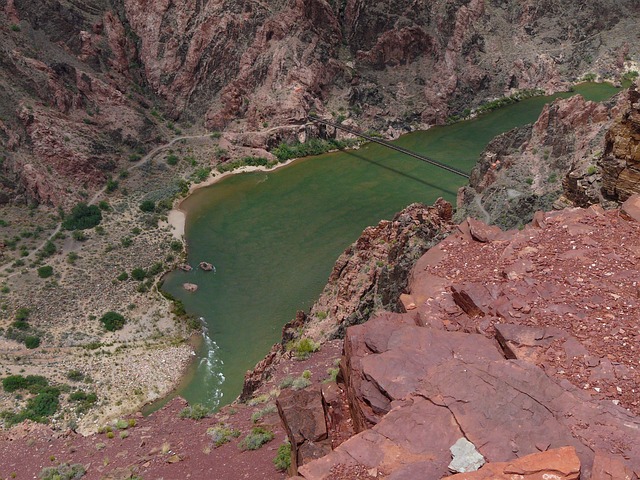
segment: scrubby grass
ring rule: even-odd
[[[218,426],[212,427],[207,430],[207,434],[211,439],[216,447],[220,446],[231,441],[231,439],[239,437],[241,432],[239,430],[235,430],[224,424],[219,424]]]
[[[273,404],[269,404],[263,408],[254,412],[251,417],[253,423],[257,423],[260,420],[265,416],[276,412],[277,410],[276,406]]]
[[[195,404],[187,407],[181,410],[180,414],[180,418],[186,418],[196,420],[200,420],[206,417],[211,414],[211,409],[201,404]]]
[[[297,359],[302,360],[306,359],[313,353],[319,350],[320,346],[319,344],[308,338],[304,337],[297,340],[296,341],[292,341],[287,344],[287,350],[293,352]]]
[[[273,464],[278,471],[287,471],[291,464],[291,446],[289,442],[285,442],[278,449],[277,455],[273,460]]]
[[[86,472],[85,467],[81,464],[68,464],[64,463],[54,467],[46,467],[41,470],[38,477],[41,480],[76,480],[82,478]]]
[[[250,433],[238,444],[238,448],[242,450],[257,450],[270,441],[274,438],[274,434],[271,431],[261,427],[254,427]]]

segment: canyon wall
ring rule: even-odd
[[[0,83],[0,137],[2,152],[2,199],[65,204],[88,197],[132,159],[178,133],[173,123],[240,132],[263,130],[262,146],[293,138],[298,129],[272,128],[303,123],[311,110],[341,118],[352,117],[362,126],[397,132],[443,122],[489,99],[511,93],[515,89],[540,88],[548,92],[566,88],[572,81],[588,72],[614,79],[637,58],[638,4],[630,0],[619,2],[601,0],[584,5],[567,5],[559,0],[533,1],[446,0],[382,2],[305,0],[278,1],[265,4],[253,0],[231,1],[178,0],[174,1],[100,0],[30,2],[25,0],[5,0],[0,3]]]

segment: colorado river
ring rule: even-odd
[[[441,196],[454,204],[457,189],[465,182],[461,177],[374,144],[367,144],[358,150],[340,152],[302,159],[271,173],[258,172],[233,175],[212,186],[198,190],[182,204],[187,213],[186,236],[189,248],[189,263],[195,267],[203,260],[216,266],[216,272],[205,272],[199,269],[189,272],[175,271],[166,278],[164,289],[184,302],[188,312],[205,319],[207,333],[192,373],[178,393],[192,403],[201,403],[216,407],[233,401],[240,392],[245,371],[252,368],[280,338],[282,325],[295,316],[296,310],[309,308],[322,289],[337,257],[369,225],[374,225],[413,202],[431,203]],[[481,152],[493,137],[512,128],[535,121],[549,97],[536,97],[486,114],[477,119],[406,135],[397,140],[397,144],[469,173]],[[588,99],[603,100],[618,91],[609,84],[584,84],[575,89]],[[181,287],[184,282],[196,283],[200,288],[189,294]]]

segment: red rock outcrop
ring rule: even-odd
[[[532,454],[515,460],[511,462],[501,462],[489,463],[476,472],[462,473],[446,477],[446,480],[539,480],[547,479],[562,480],[580,480],[580,462],[573,447],[563,447],[561,448]]]
[[[368,227],[354,244],[347,248],[336,262],[323,292],[312,308],[306,321],[315,324],[311,335],[319,339],[326,334],[343,337],[346,326],[365,322],[376,309],[385,308],[392,311],[405,311],[398,299],[406,284],[409,272],[418,258],[429,248],[448,235],[451,228],[452,206],[440,198],[431,208],[420,204],[413,204],[401,211],[390,221],[383,221],[375,227]]]
[[[631,217],[593,207],[537,215],[533,225],[521,231],[497,232],[472,221],[427,252],[414,267],[407,293],[401,297],[409,313],[379,315],[365,324],[347,328],[342,370],[354,426],[359,433],[324,457],[301,466],[298,471],[306,479],[342,478],[334,472],[362,470],[372,478],[439,478],[447,475],[451,457],[449,447],[465,436],[489,463],[475,474],[463,474],[454,478],[510,478],[512,474],[542,478],[545,472],[567,479],[636,478],[640,468],[640,412],[634,392],[640,387],[634,353],[640,346],[636,333],[638,260],[640,249],[640,224]],[[483,314],[468,313],[454,298],[454,289]],[[557,464],[558,451],[567,462],[561,469]]]
[[[606,137],[606,146],[600,164],[602,168],[602,182],[603,190],[606,196],[622,203],[632,195],[640,193],[640,93],[635,88],[628,91],[628,102],[621,118],[609,130]]]

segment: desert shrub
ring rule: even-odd
[[[26,321],[22,320],[16,320],[11,324],[13,328],[24,331],[28,329],[29,328],[29,324]]]
[[[94,205],[89,206],[85,203],[80,203],[74,206],[70,214],[66,215],[62,225],[67,230],[83,230],[95,227],[102,221],[102,214],[100,208]]]
[[[305,377],[301,376],[293,380],[291,387],[294,390],[301,390],[311,385],[311,381]]]
[[[57,250],[55,244],[49,240],[45,244],[40,254],[43,258],[49,257],[55,254]]]
[[[48,386],[48,381],[45,377],[37,375],[29,375],[25,377],[21,375],[11,375],[4,378],[2,382],[3,384],[3,388],[8,392],[13,392],[22,389],[27,389],[33,393],[34,393]]]
[[[294,377],[288,376],[287,376],[280,382],[279,387],[280,388],[282,389],[291,387],[294,381]]]
[[[53,267],[48,265],[47,265],[40,267],[37,269],[37,273],[40,278],[48,278],[52,276],[53,274]]]
[[[36,349],[34,348],[40,347],[39,346],[41,342],[40,338],[38,336],[28,335],[30,336],[26,336],[24,341],[25,345],[28,349]]]
[[[588,167],[587,171],[587,175],[592,175],[596,173],[597,171],[597,167],[593,165],[592,165]]]
[[[238,447],[242,450],[256,450],[273,439],[274,435],[271,431],[266,429],[262,427],[254,427],[251,432],[241,441],[239,442]]]
[[[84,379],[84,374],[78,370],[71,370],[67,373],[67,377],[69,380],[76,381],[80,381]]]
[[[240,435],[240,431],[232,429],[228,426],[224,424],[219,424],[218,426],[212,427],[207,430],[207,434],[211,439],[216,447],[218,447],[224,444],[229,442],[232,438],[236,438]]]
[[[296,340],[298,341],[291,341],[287,346],[287,350],[292,351],[296,357],[301,360],[308,358],[312,353],[318,351],[321,346],[307,337]]]
[[[200,420],[208,416],[211,412],[210,408],[207,407],[201,404],[194,404],[187,407],[181,410],[180,414],[180,418],[187,418],[195,420]]]
[[[72,233],[72,238],[77,241],[86,241],[88,237],[86,235],[82,230],[74,230]]]
[[[257,423],[261,418],[269,414],[275,413],[277,410],[275,405],[274,404],[270,404],[263,408],[254,412],[251,417],[253,423]]]
[[[131,275],[132,278],[137,281],[141,281],[144,280],[147,275],[147,273],[144,269],[140,268],[136,268],[132,270]]]
[[[164,270],[164,265],[160,262],[156,262],[151,266],[147,272],[147,276],[152,277],[159,274],[160,273]]]
[[[337,368],[331,368],[327,369],[327,373],[328,375],[327,379],[324,380],[324,382],[336,382],[339,371],[339,368],[335,367]]]
[[[38,478],[42,480],[76,480],[82,478],[86,472],[85,467],[81,464],[68,464],[64,463],[54,467],[44,467],[39,474]]]
[[[107,193],[111,193],[115,191],[118,187],[119,185],[118,181],[117,181],[112,178],[108,178],[107,180],[106,187],[106,191]]]
[[[122,281],[126,281],[129,277],[128,273],[126,272],[122,272],[119,276],[118,274],[117,280]]]
[[[17,310],[15,315],[15,319],[19,321],[22,320],[27,320],[30,314],[30,310],[26,307],[22,307]]]
[[[153,212],[155,209],[155,204],[156,203],[151,200],[144,200],[139,206],[140,210],[144,212]]]
[[[291,446],[289,442],[285,442],[278,449],[277,456],[273,459],[273,463],[276,469],[280,471],[284,471],[288,470],[291,464]]]
[[[174,154],[171,154],[167,156],[166,159],[167,164],[173,166],[177,164],[179,160],[179,158],[178,156]]]
[[[116,312],[110,311],[101,316],[100,321],[104,327],[108,331],[115,331],[121,329],[126,324],[126,319],[120,314]]]

